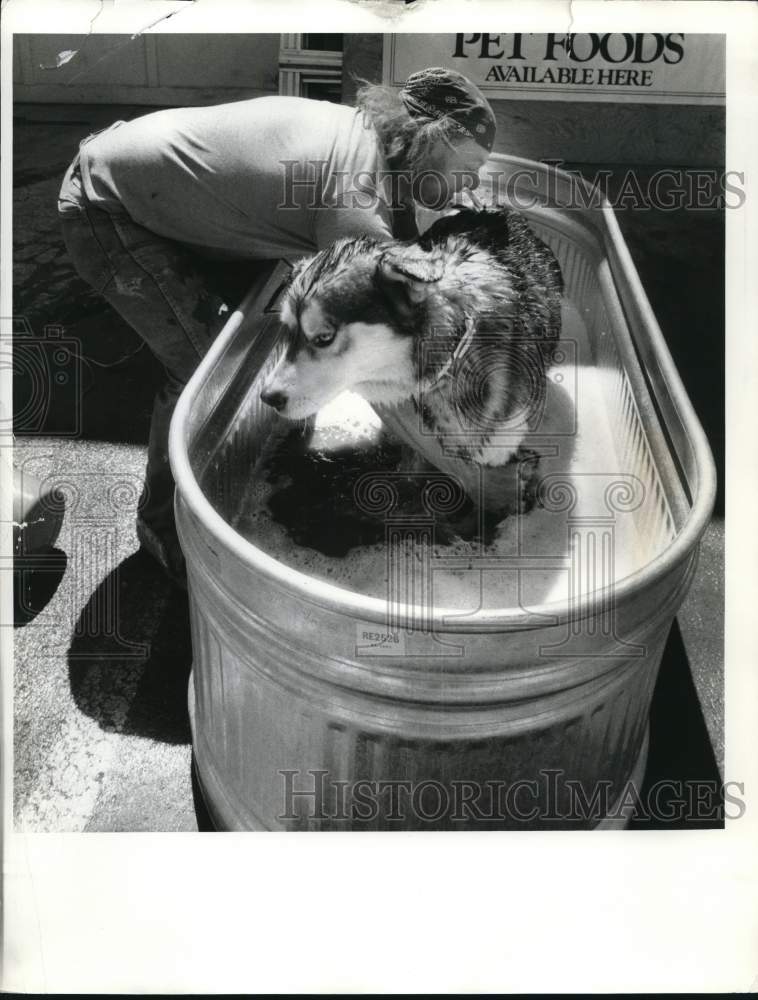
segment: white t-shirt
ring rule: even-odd
[[[387,170],[374,129],[366,126],[362,112],[346,106],[294,97],[270,96],[216,106],[162,110],[115,126],[84,141],[79,152],[83,187],[90,204],[110,212],[126,211],[133,221],[157,234],[224,255],[255,258],[295,256],[323,248],[342,236],[368,235],[382,241],[392,237]]]

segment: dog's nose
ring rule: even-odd
[[[287,397],[285,393],[277,390],[265,390],[261,392],[260,397],[263,402],[278,411],[281,411],[285,406],[287,402]]]

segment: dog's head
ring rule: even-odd
[[[381,244],[367,238],[340,241],[301,264],[294,271],[282,304],[281,319],[289,334],[286,352],[263,386],[260,398],[290,420],[310,416],[344,390],[353,389],[370,401],[392,402],[408,398],[417,387],[415,333],[422,323],[425,301],[444,273],[443,259],[439,251],[424,251],[413,245]]]

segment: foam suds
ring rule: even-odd
[[[347,392],[321,411],[309,441],[282,422],[270,437],[251,478],[249,492],[233,527],[271,556],[304,573],[349,590],[402,603],[432,603],[434,607],[456,608],[464,615],[482,608],[530,607],[548,602],[563,602],[631,574],[652,557],[650,540],[638,527],[646,506],[652,502],[631,468],[624,468],[614,449],[607,408],[615,372],[593,367],[585,326],[577,310],[568,302],[564,308],[562,352],[548,372],[548,393],[539,439],[527,443],[541,454],[538,475],[542,483],[542,506],[489,523],[478,533],[476,507],[467,500],[457,512],[430,517],[422,501],[430,482],[398,473],[402,451],[370,406],[357,395]],[[396,504],[389,514],[379,485],[382,473],[394,485]],[[369,502],[357,503],[354,492],[361,479]],[[373,494],[363,476],[379,472]]]

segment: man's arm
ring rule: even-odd
[[[353,238],[361,236],[368,236],[380,242],[386,242],[393,238],[390,212],[382,202],[381,207],[369,208],[337,206],[316,210],[315,235],[318,250],[322,250],[341,238]]]

